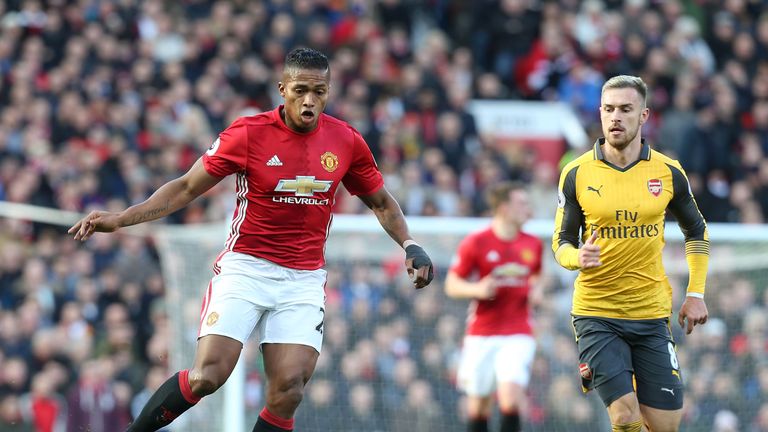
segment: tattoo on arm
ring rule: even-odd
[[[166,200],[165,204],[161,207],[152,208],[134,216],[130,221],[130,225],[133,225],[141,223],[145,221],[154,219],[162,216],[164,212],[170,208],[170,200]]]

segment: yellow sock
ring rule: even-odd
[[[642,432],[642,420],[637,421],[625,424],[612,425],[612,432]]]

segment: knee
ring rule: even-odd
[[[216,371],[209,368],[205,368],[201,370],[193,369],[189,370],[189,382],[192,392],[197,396],[202,397],[213,393],[219,389],[223,385],[227,378],[222,378]]]
[[[521,405],[519,400],[513,399],[508,399],[503,401],[499,400],[498,405],[499,405],[499,409],[503,414],[518,413],[521,409]]]
[[[303,376],[300,374],[293,374],[275,379],[269,386],[269,395],[275,405],[280,405],[285,408],[296,408],[303,398],[304,387],[305,383]]]
[[[641,416],[639,410],[635,404],[627,403],[618,403],[612,405],[609,411],[611,422],[614,425],[625,425],[634,423],[640,420]]]
[[[642,426],[642,422],[639,415],[630,411],[624,412],[618,412],[611,416],[611,423],[616,426],[621,425],[625,426],[632,425],[636,423]],[[626,429],[629,430],[634,430],[632,429]]]

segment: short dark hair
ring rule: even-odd
[[[493,185],[486,190],[485,198],[492,212],[495,213],[499,206],[505,202],[509,201],[510,193],[517,190],[525,190],[525,184],[519,181],[502,181],[504,182],[497,183]]]
[[[644,106],[647,104],[648,95],[648,91],[646,83],[640,77],[627,75],[619,75],[611,78],[604,83],[601,92],[601,96],[608,89],[628,88],[632,88],[636,90],[642,98]]]
[[[299,47],[294,49],[287,54],[284,65],[284,70],[290,69],[319,70],[330,72],[329,62],[326,55],[315,49],[303,47]]]

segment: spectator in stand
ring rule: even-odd
[[[9,432],[31,432],[35,431],[34,426],[23,417],[22,407],[18,397],[13,394],[6,394],[0,398],[0,426],[1,430]]]
[[[128,426],[130,419],[129,405],[130,391],[126,384],[114,380],[113,362],[107,357],[84,362],[76,386],[70,389],[67,399],[67,430],[77,430],[82,425],[88,425],[93,431],[123,430]]]
[[[384,424],[386,424],[381,418],[379,413],[376,412],[376,394],[372,386],[367,383],[357,383],[350,388],[348,395],[348,402],[344,405],[348,408],[342,417],[346,419],[344,423],[344,428],[351,430],[378,432],[383,432],[385,429]]]

